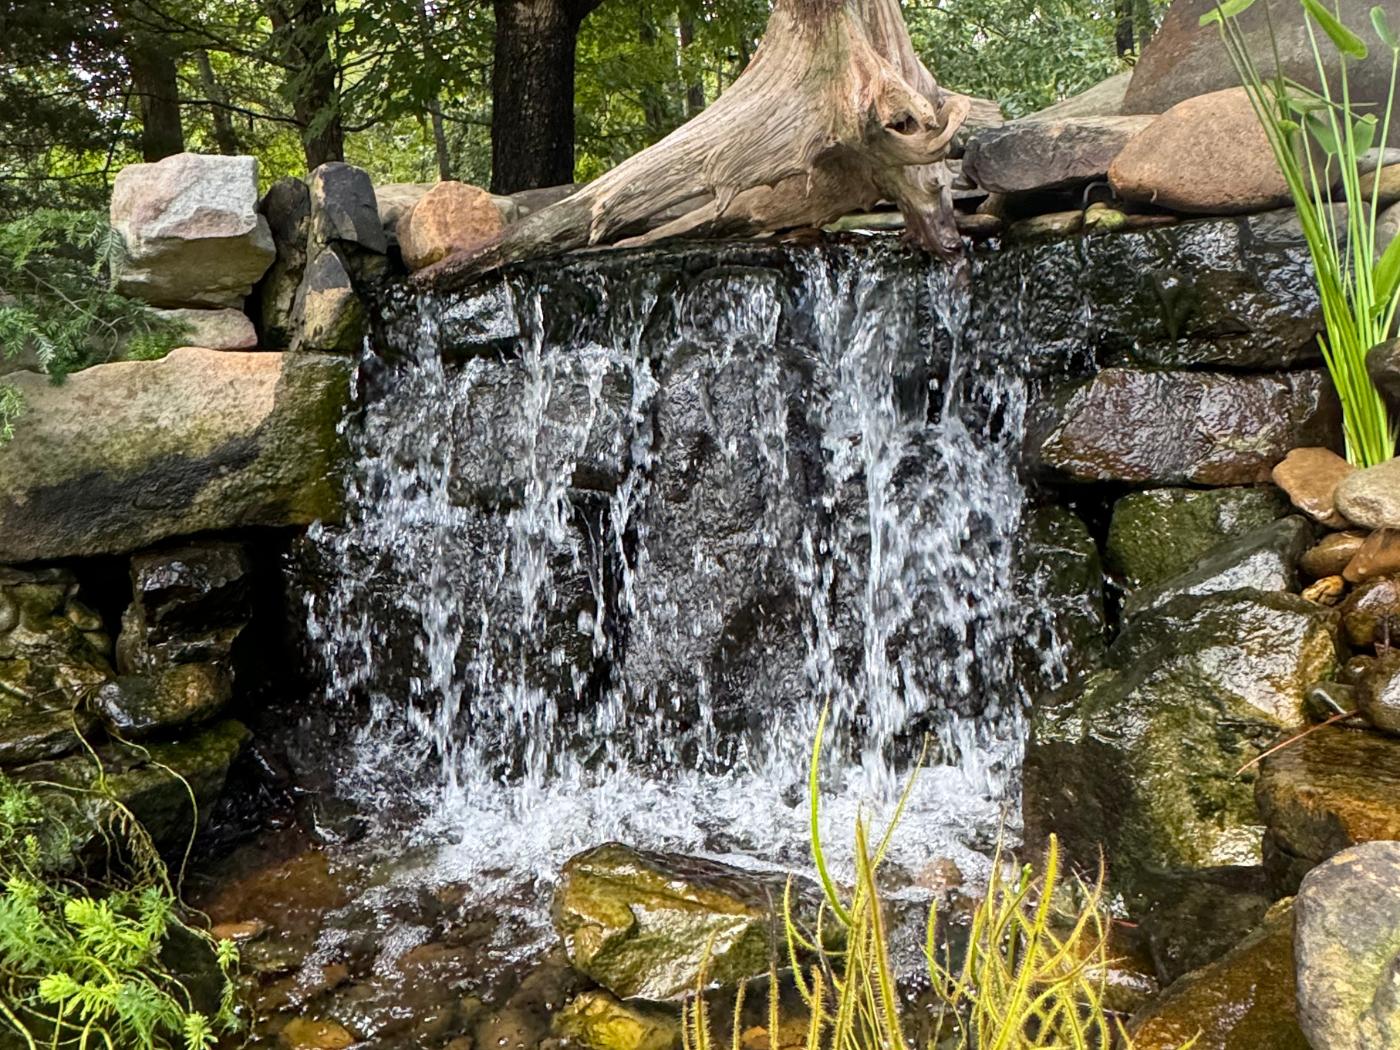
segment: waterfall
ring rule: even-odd
[[[915,856],[964,856],[995,838],[1015,793],[1028,684],[1055,668],[1019,668],[1015,653],[1043,628],[1035,602],[1018,583],[1017,544],[1025,499],[1018,467],[1030,382],[1008,325],[969,321],[971,275],[879,240],[814,247],[747,246],[589,256],[519,273],[454,296],[403,292],[386,308],[380,343],[365,352],[363,414],[349,426],[357,463],[345,526],[313,528],[297,558],[306,587],[307,640],[322,669],[328,721],[308,734],[347,733],[335,774],[341,790],[427,838],[449,840],[472,866],[550,875],[567,853],[608,839],[797,864],[806,853],[805,782],[817,717],[829,704],[832,728],[823,764],[829,842],[845,841],[857,806],[888,807],[928,747],[907,819]]]

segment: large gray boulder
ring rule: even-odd
[[[1217,0],[1174,0],[1157,33],[1143,51],[1135,67],[1120,111],[1130,114],[1160,113],[1186,99],[1240,85],[1238,74],[1228,56],[1216,25],[1200,26],[1201,17],[1215,9]],[[1279,4],[1254,3],[1239,19],[1246,47],[1266,78],[1277,70],[1272,56],[1279,54],[1284,75],[1316,89],[1318,85],[1316,65],[1304,18],[1295,0]],[[1371,44],[1369,59],[1349,69],[1351,99],[1356,103],[1383,106],[1389,92],[1390,52],[1379,45],[1371,28],[1369,12],[1376,0],[1326,0],[1325,8],[1339,11],[1343,21]],[[1323,39],[1324,68],[1334,87],[1339,83],[1340,55]],[[1390,136],[1394,142],[1400,132],[1400,111],[1396,112]],[[1400,14],[1393,0],[1386,1],[1393,25]]]
[[[239,307],[273,261],[275,250],[268,223],[258,212],[258,166],[255,157],[207,156],[185,152],[154,163],[129,165],[118,174],[113,187],[110,217],[123,245],[112,267],[117,291],[159,306]]]
[[[0,446],[0,561],[11,563],[133,551],[170,537],[238,527],[303,525],[340,516],[343,440],[337,429],[350,397],[350,362],[324,355],[226,352],[182,347],[160,361],[110,363],[75,374],[60,386],[32,372],[10,378],[26,403],[12,440]]]
[[[1106,116],[1047,119],[1040,117],[1016,121],[980,130],[970,137],[962,171],[984,189],[1005,193],[1028,192],[1071,188],[1103,177],[1120,151],[1139,132],[1152,122],[1152,118]]]
[[[1040,466],[1073,480],[1168,484],[1236,485],[1268,481],[1273,467],[1292,449],[1304,445],[1334,446],[1340,443],[1339,411],[1335,394],[1320,371],[1251,376],[1221,373],[1153,371],[1109,367],[1088,381],[1063,386],[1038,408],[1038,419],[1030,434],[1030,454]]]
[[[1370,842],[1345,851],[1312,871],[1305,879],[1295,901],[1295,948],[1299,1021],[1312,1046],[1332,1050],[1378,1050],[1400,1046],[1400,890],[1400,842]]]

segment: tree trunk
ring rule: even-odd
[[[144,161],[150,162],[183,152],[184,144],[179,98],[177,65],[173,56],[159,47],[138,37],[134,41],[128,59],[133,85],[133,93],[137,99],[142,122],[141,147]]]
[[[441,99],[441,84],[435,84],[427,107],[431,123],[439,179],[444,181],[452,179],[452,165],[446,135]],[[435,65],[433,52],[432,21],[425,0],[418,0],[416,7],[421,43],[425,62],[431,67]]]
[[[583,20],[602,0],[494,0],[495,40],[492,79],[492,192],[502,194],[572,182],[574,166],[574,90],[577,35]]]
[[[215,76],[207,51],[201,48],[197,50],[195,56],[202,89],[209,102],[215,142],[220,154],[232,156],[241,153],[239,142],[233,126],[229,111],[225,105],[227,100]]]
[[[283,90],[289,97],[300,128],[308,170],[313,170],[325,162],[344,160],[344,134],[341,110],[338,71],[331,49],[331,40],[335,0],[314,0],[271,0],[267,8],[270,21],[279,38],[286,78]]]
[[[952,217],[946,167],[939,163],[971,106],[966,97],[943,92],[914,52],[897,0],[777,0],[763,41],[751,64],[725,93],[696,118],[568,198],[508,228],[491,243],[448,259],[420,275],[422,281],[452,285],[509,262],[593,245],[646,243],[678,235],[743,235],[824,224],[887,199],[900,204],[909,234],[919,243],[948,256],[962,249]]]
[[[685,115],[687,119],[693,118],[705,108],[706,102],[705,88],[702,82],[696,81],[686,85],[685,100]],[[685,53],[692,44],[694,35],[694,20],[687,16],[679,19],[678,38],[682,63]]]

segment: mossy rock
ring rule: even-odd
[[[1336,670],[1336,615],[1292,595],[1244,590],[1202,597],[1182,596],[1132,622],[1110,649],[1106,667],[1036,707],[1025,769],[1026,820],[1034,835],[1057,831],[1078,861],[1092,863],[1104,846],[1114,884],[1127,889],[1151,871],[1258,863],[1261,828],[1253,796],[1253,774],[1238,772],[1274,742],[1280,730],[1303,723],[1306,688]]]
[[[553,1024],[557,1034],[590,1050],[670,1050],[681,1045],[681,1026],[679,1016],[675,1010],[644,1003],[624,1003],[605,991],[594,990],[580,995],[555,1017]]]
[[[22,372],[8,378],[26,401],[12,440],[0,445],[0,562],[23,562],[134,551],[175,536],[244,527],[305,525],[319,519],[337,519],[343,512],[344,439],[337,428],[350,400],[350,360],[322,354],[240,353],[181,347],[158,362],[119,362],[84,370],[56,387],[44,376]]]
[[[1136,1050],[1177,1050],[1196,1037],[1195,1050],[1312,1050],[1298,1025],[1294,965],[1294,919],[1291,901],[1273,907],[1260,927],[1218,961],[1180,979],[1128,1027]]]
[[[637,850],[611,842],[573,857],[563,868],[553,904],[553,919],[573,967],[619,997],[662,1001],[679,999],[695,991],[704,966],[708,981],[728,986],[767,972],[774,952],[783,947],[782,912],[785,877],[769,877],[690,857]]]
[[[1156,586],[1196,567],[1199,560],[1224,541],[1246,535],[1289,513],[1287,498],[1272,486],[1196,490],[1175,488],[1156,489],[1128,494],[1115,503],[1106,548],[1106,565],[1128,589]]]

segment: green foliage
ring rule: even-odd
[[[44,803],[31,787],[0,775],[0,1034],[18,1038],[29,1050],[98,1047],[108,1050],[204,1050],[214,1044],[218,1032],[238,1029],[232,976],[237,966],[237,952],[229,942],[216,942],[184,923],[179,904],[165,868],[143,828],[113,798],[101,798],[114,818],[110,829],[133,873],[97,897],[78,884],[44,875],[42,861],[54,842],[64,843],[68,832],[61,822],[48,817]],[[223,976],[224,992],[216,1009],[206,1014],[196,1003],[167,958],[172,939],[182,937],[206,946]]]
[[[1362,185],[1360,159],[1376,144],[1383,156],[1393,113],[1400,47],[1382,7],[1372,9],[1372,27],[1391,60],[1390,88],[1383,114],[1361,113],[1351,98],[1349,64],[1365,59],[1370,51],[1365,41],[1317,0],[1301,0],[1302,16],[1312,48],[1321,90],[1315,91],[1279,75],[1263,78],[1236,21],[1254,0],[1232,0],[1203,17],[1202,24],[1216,24],[1260,120],[1293,197],[1313,261],[1326,330],[1321,342],[1324,358],[1342,402],[1348,458],[1356,466],[1372,466],[1394,456],[1396,435],[1384,403],[1364,367],[1367,351],[1391,335],[1400,303],[1400,237],[1378,256],[1377,225],[1381,209],[1381,181],[1377,178],[1369,198]],[[1340,73],[1329,79],[1323,57],[1323,37],[1340,53]],[[1334,201],[1334,188],[1341,184],[1341,215]]]
[[[41,209],[0,225],[0,354],[6,358],[28,358],[54,378],[122,356],[129,346],[143,359],[158,357],[178,344],[182,329],[161,319],[141,303],[116,294],[110,287],[110,260],[116,245],[116,236],[99,213]],[[12,419],[17,406],[0,395],[0,420]]]

